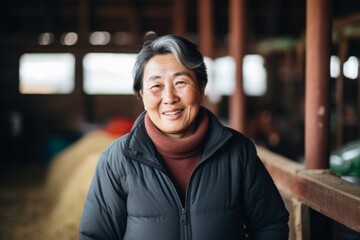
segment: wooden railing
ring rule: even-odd
[[[281,192],[286,195],[296,199],[301,203],[338,222],[360,233],[360,186],[348,182],[327,170],[306,170],[305,165],[291,160],[258,146],[257,147],[258,154],[274,180],[275,183]]]

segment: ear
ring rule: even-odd
[[[139,94],[142,100],[145,112],[146,111],[147,111],[146,107],[143,100],[143,91],[141,90],[140,89]]]
[[[204,100],[205,94],[205,87],[200,87],[200,94],[201,102],[205,101]]]

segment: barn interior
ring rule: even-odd
[[[307,22],[308,4],[313,0],[241,0],[242,18],[231,12],[232,0],[14,0],[4,0],[0,9],[0,127],[0,148],[2,155],[0,159],[0,239],[77,239],[78,215],[82,212],[83,202],[99,153],[115,139],[129,131],[135,119],[143,110],[142,102],[132,93],[131,73],[133,57],[145,41],[157,35],[174,34],[183,36],[197,44],[209,63],[208,68],[213,74],[214,87],[210,86],[203,104],[215,113],[223,123],[232,126],[231,117],[235,108],[244,109],[243,132],[267,152],[278,155],[300,165],[306,163],[305,142],[306,40],[306,29],[314,22]],[[329,103],[328,155],[360,139],[360,77],[359,72],[360,40],[360,0],[332,0],[321,6],[321,11],[329,12],[331,27],[331,37],[329,47],[329,57],[328,89],[317,88],[318,92],[326,91]],[[255,68],[243,69],[245,102],[237,103],[231,100],[236,79],[234,64],[231,58],[234,35],[232,31],[233,27],[242,29],[244,64],[246,59],[260,59]],[[293,234],[291,239],[316,239],[317,234],[304,227],[300,235]],[[55,59],[60,60],[65,59],[66,65],[34,65],[41,59],[48,63]],[[339,236],[340,226],[332,224],[331,239],[354,239]],[[360,193],[355,177],[350,187],[359,200]],[[349,222],[350,231],[355,237],[360,228],[354,222]],[[354,218],[360,215],[360,208],[355,208]],[[260,80],[254,79],[253,75],[261,75]],[[220,72],[225,63],[226,72]],[[254,87],[254,80],[259,83]],[[360,166],[357,171],[360,177]]]

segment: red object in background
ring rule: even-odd
[[[132,127],[134,122],[133,120],[129,118],[119,117],[113,117],[106,126],[105,129],[106,132],[112,135],[117,136],[121,136],[127,133],[131,130]]]

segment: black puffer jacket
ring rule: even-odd
[[[239,133],[223,126],[209,111],[209,130],[205,139],[205,146],[202,152],[201,161],[193,173],[187,191],[185,206],[183,206],[172,182],[166,171],[152,142],[147,134],[144,124],[144,114],[140,115],[131,132],[117,140],[104,151],[98,163],[89,191],[80,225],[79,239],[91,239],[158,240],[235,240],[246,239],[246,234],[252,239],[276,240],[288,239],[288,215],[278,191],[262,163],[257,156],[255,148],[251,141]]]

